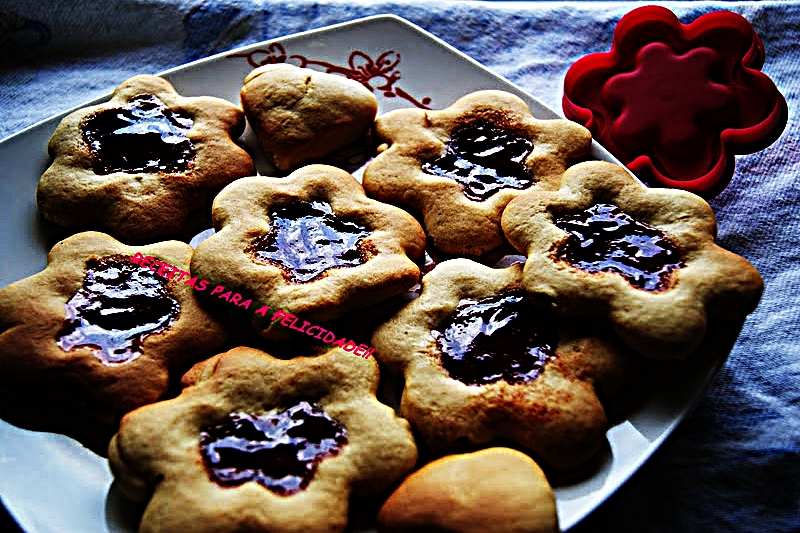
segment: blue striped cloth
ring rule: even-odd
[[[712,202],[719,221],[721,245],[749,259],[763,275],[767,287],[758,310],[748,319],[728,360],[697,407],[658,454],[617,494],[574,530],[578,532],[795,532],[800,531],[800,237],[800,156],[797,106],[800,90],[800,3],[768,1],[760,2],[665,2],[686,24],[704,12],[721,9],[735,10],[751,21],[766,46],[767,60],[763,70],[771,76],[789,102],[790,118],[784,135],[767,150],[739,158],[732,186]],[[623,2],[412,2],[225,0],[76,0],[72,2],[0,0],[0,139],[49,116],[111,91],[119,82],[134,74],[155,72],[234,47],[374,14],[393,13],[412,21],[559,109],[563,78],[568,67],[585,53],[608,50],[616,21],[636,5]]]

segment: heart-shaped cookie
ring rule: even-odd
[[[361,138],[371,127],[377,112],[377,100],[370,90],[358,82],[344,77],[286,64],[269,64],[256,69],[245,78],[241,93],[241,101],[247,118],[263,150],[272,157],[276,167],[284,171],[296,168],[305,163],[325,156]]]

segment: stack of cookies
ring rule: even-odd
[[[40,180],[36,198],[43,217],[57,224],[82,230],[53,247],[45,270],[0,290],[0,416],[21,426],[65,433],[107,457],[120,490],[146,504],[139,531],[344,531],[354,515],[349,503],[372,501],[379,531],[558,531],[555,500],[547,478],[581,472],[604,447],[609,421],[605,403],[640,377],[646,359],[686,359],[703,340],[709,319],[741,320],[755,308],[763,288],[760,276],[747,261],[715,245],[715,216],[705,201],[689,192],[644,188],[622,167],[588,159],[592,140],[587,129],[566,120],[536,120],[522,99],[501,91],[472,92],[444,110],[405,109],[377,115],[377,101],[368,87],[338,76],[282,64],[257,68],[243,82],[240,107],[212,97],[184,98],[160,77],[138,75],[119,86],[110,101],[66,116],[49,143],[53,163]],[[320,163],[333,152],[365,138],[374,140],[375,155],[363,172],[363,184],[343,169]],[[247,121],[276,169],[273,176],[257,175],[251,155],[238,144]],[[192,240],[198,215],[214,229]],[[402,389],[393,406],[387,385]]]

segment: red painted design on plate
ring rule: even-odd
[[[580,59],[567,71],[562,105],[566,116],[588,128],[594,137],[648,185],[686,189],[710,199],[727,186],[733,176],[736,154],[751,153],[765,148],[778,138],[786,125],[788,114],[786,102],[770,78],[760,71],[765,59],[763,44],[750,23],[738,14],[727,11],[709,12],[686,26],[667,8],[648,6],[631,11],[620,20],[614,32],[613,44],[609,52],[591,54]]]
[[[399,97],[422,109],[430,109],[431,97],[415,98],[396,84],[402,77],[397,68],[401,60],[400,54],[392,50],[385,51],[375,59],[363,51],[355,50],[351,52],[346,65],[339,65],[325,61],[312,59],[302,55],[296,54],[287,57],[285,49],[280,43],[271,43],[264,49],[258,49],[243,53],[236,53],[226,56],[232,58],[244,58],[254,68],[269,64],[289,62],[291,60],[297,61],[299,67],[315,66],[324,68],[327,73],[339,74],[359,82],[373,92],[381,91],[384,97],[389,98]]]
[[[256,49],[249,52],[228,54],[227,58],[245,58],[249,65],[255,68],[268,64],[283,63],[287,60],[285,49],[280,43],[271,43],[264,49]]]

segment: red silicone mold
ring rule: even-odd
[[[752,153],[767,147],[779,137],[787,122],[788,112],[786,101],[768,76],[761,72],[765,56],[763,44],[748,21],[739,15],[728,11],[713,12],[702,16],[685,26],[670,10],[656,6],[647,6],[630,11],[616,25],[611,51],[587,55],[572,65],[566,75],[562,106],[566,117],[587,127],[596,139],[649,186],[680,188],[710,198],[722,191],[732,179],[736,154]]]

